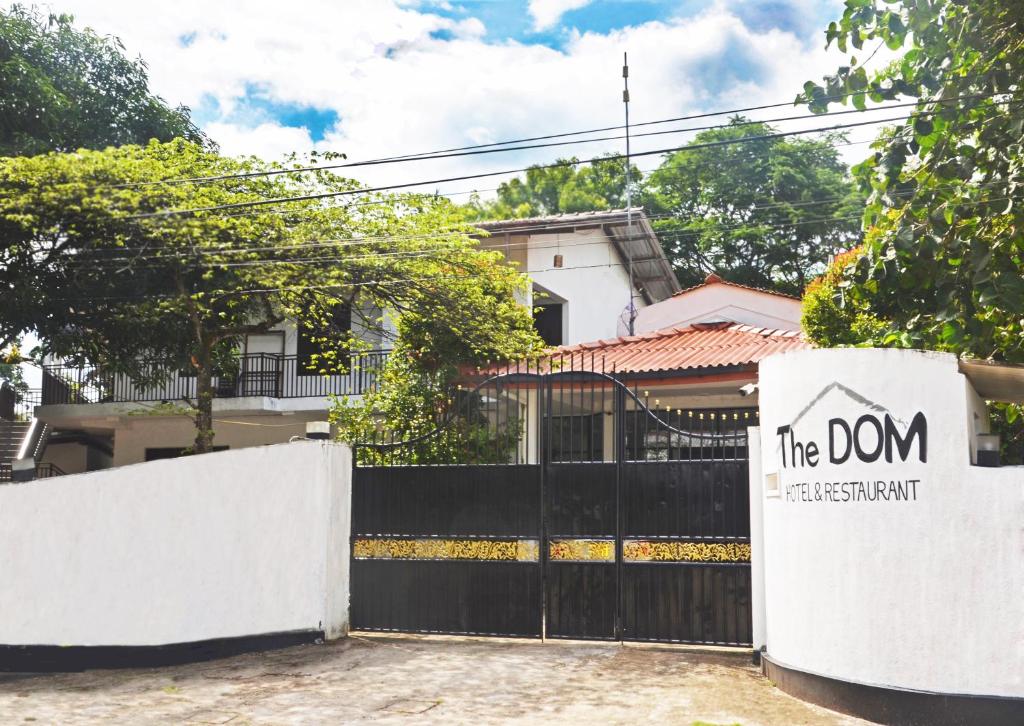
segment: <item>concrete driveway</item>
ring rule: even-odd
[[[359,723],[391,724],[586,723],[743,724],[827,725],[867,723],[803,703],[778,691],[750,665],[748,653],[694,651],[685,648],[572,642],[404,636],[357,636],[325,645],[311,645],[193,665],[147,670],[97,671],[68,675],[22,676],[0,674],[0,723],[169,723],[214,724]]]

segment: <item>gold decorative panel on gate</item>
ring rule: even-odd
[[[623,560],[629,562],[723,562],[748,563],[751,557],[751,545],[746,543],[699,542],[685,541],[667,541],[632,539],[623,540]]]
[[[615,562],[615,541],[606,539],[592,539],[565,538],[549,540],[548,556],[550,561],[575,562]]]
[[[539,562],[539,542],[533,539],[460,539],[422,538],[360,538],[353,541],[353,555],[355,559],[396,560],[451,560]]]

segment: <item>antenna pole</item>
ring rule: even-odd
[[[625,113],[625,144],[626,148],[625,161],[625,179],[627,230],[626,247],[627,265],[629,285],[628,332],[630,336],[635,335],[635,328],[636,310],[634,302],[635,295],[631,243],[633,239],[631,174],[629,108],[630,98],[628,84],[629,71],[628,62],[628,54],[624,52],[622,75],[624,81],[623,98]]]

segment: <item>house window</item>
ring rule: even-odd
[[[534,313],[534,326],[540,336],[546,344],[553,346],[562,345],[563,341],[562,333],[563,327],[563,304],[548,304],[538,306]]]
[[[550,449],[550,461],[555,462],[581,462],[604,461],[603,444],[604,414],[598,413],[590,415],[562,416],[553,416],[549,418],[548,445]]]
[[[351,328],[351,308],[346,305],[336,305],[332,312],[332,318],[326,327],[322,328],[312,329],[302,323],[298,327],[297,350],[297,369],[298,375],[318,375],[318,367],[314,359],[318,355],[324,353],[324,347],[315,339],[322,338],[348,338]],[[350,361],[350,357],[347,352],[338,357],[338,365],[348,368]],[[331,350],[329,345],[326,350]]]

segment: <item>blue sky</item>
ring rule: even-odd
[[[463,2],[435,4],[430,10],[446,17],[457,19],[476,17],[483,21],[488,30],[486,38],[492,41],[515,40],[525,43],[535,43],[561,49],[574,31],[604,34],[652,21],[662,21],[693,16],[705,11],[714,4],[703,0],[597,0],[563,11],[555,24],[537,29],[531,12],[529,0],[464,0]],[[835,19],[835,2],[801,3],[784,0],[743,0],[725,4],[752,28],[763,31],[773,28],[807,37],[821,35],[829,20]]]
[[[622,119],[620,59],[628,51],[631,65],[632,119],[641,121],[792,100],[805,80],[817,79],[846,60],[840,53],[824,51],[824,27],[842,12],[842,0],[298,0],[286,6],[266,0],[211,3],[206,0],[180,0],[169,6],[128,0],[67,0],[59,6],[102,33],[120,36],[129,51],[146,58],[153,86],[168,102],[190,106],[197,121],[227,154],[255,154],[270,158],[314,150],[343,152],[354,160],[618,124]],[[387,184],[513,168],[571,154],[583,157],[621,149],[614,141],[576,147],[365,169],[358,177],[368,183]],[[486,196],[497,180],[445,185],[441,191],[466,195],[475,188]],[[687,141],[687,134],[636,141],[637,151]],[[656,165],[652,157],[640,167]]]

